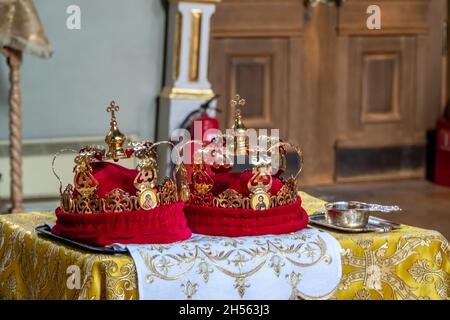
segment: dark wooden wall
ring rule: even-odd
[[[302,180],[305,184],[330,183],[334,181],[349,181],[420,177],[424,176],[425,158],[426,130],[433,127],[445,99],[445,70],[442,50],[443,26],[447,16],[446,0],[345,0],[340,7],[323,5],[304,7],[304,0],[222,0],[213,18],[210,63],[210,80],[216,93],[221,95],[218,107],[225,110],[221,120],[224,128],[230,125],[233,113],[227,103],[236,92],[247,98],[248,104],[245,114],[247,127],[266,128],[279,128],[281,136],[301,145],[304,149],[306,162]],[[366,26],[366,8],[372,4],[380,5],[382,15],[382,30],[368,30]]]

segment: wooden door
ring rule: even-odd
[[[213,18],[210,62],[210,80],[216,93],[221,95],[218,106],[222,109],[221,120],[223,127],[230,126],[232,115],[227,103],[236,92],[248,99],[248,106],[244,112],[247,126],[259,128],[280,128],[280,136],[303,146],[306,162],[302,178],[303,184],[316,184],[346,181],[424,176],[425,160],[426,130],[432,127],[441,110],[443,98],[442,36],[447,9],[445,0],[346,0],[337,5],[305,6],[304,0],[222,0]],[[381,8],[381,30],[368,30],[366,23],[368,6],[376,4]]]

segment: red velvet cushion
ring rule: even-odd
[[[130,244],[155,243],[169,243],[184,240],[191,236],[191,232],[187,225],[183,210],[184,203],[180,202],[172,204],[158,207],[147,211],[143,210],[117,213],[91,213],[87,214],[79,213],[65,213],[59,208],[56,209],[57,223],[52,229],[53,233],[78,241],[92,245],[97,245],[102,246],[114,243]]]
[[[185,209],[186,216],[189,226],[194,233],[219,236],[252,236],[270,234],[283,234],[298,231],[305,228],[308,222],[308,216],[305,210],[301,206],[301,199],[299,196],[295,203],[288,205],[268,209],[261,211],[257,211],[250,209],[221,208],[187,205]]]

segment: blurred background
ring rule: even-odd
[[[109,127],[109,117],[104,110],[112,99],[122,106],[118,114],[119,128],[132,139],[166,139],[197,108],[217,94],[219,99],[211,102],[208,116],[217,119],[222,130],[232,124],[234,111],[228,103],[237,92],[248,101],[243,111],[247,127],[280,129],[280,137],[300,145],[305,153],[305,166],[300,181],[300,189],[327,200],[355,200],[399,205],[405,210],[391,219],[401,222],[436,229],[450,237],[450,126],[444,116],[449,95],[448,66],[448,5],[446,0],[319,0],[209,0],[187,1],[135,0],[35,0],[34,4],[44,31],[54,51],[50,59],[40,59],[24,53],[20,69],[23,145],[23,186],[25,210],[53,210],[58,201],[58,183],[51,173],[51,158],[60,148],[75,148],[92,143],[101,144]],[[0,212],[10,210],[9,121],[10,67],[2,58],[0,68]],[[73,154],[59,157],[56,169],[62,173],[63,183],[70,183]],[[372,28],[378,12],[367,9],[374,4],[379,10],[380,28]],[[1,10],[30,1],[7,0]],[[67,27],[78,17],[80,29]],[[79,15],[67,8],[73,5],[79,7]]]

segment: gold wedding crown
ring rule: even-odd
[[[224,134],[219,133],[215,139],[209,144],[194,140],[189,141],[178,148],[180,158],[187,144],[202,145],[193,154],[192,174],[190,178],[190,186],[189,205],[223,208],[233,208],[262,210],[286,205],[294,203],[297,198],[297,180],[303,166],[303,156],[300,148],[288,142],[279,141],[277,137],[271,137],[267,135],[257,135],[254,140],[258,143],[252,145],[250,130],[244,125],[241,108],[245,107],[246,101],[238,95],[231,101],[231,108],[235,110],[234,125]],[[208,173],[207,164],[213,172],[231,171],[235,158],[247,156],[253,165],[250,178],[247,183],[248,192],[228,188],[217,194],[211,193],[215,186],[215,181]],[[297,172],[286,179],[280,175],[286,171],[286,157],[288,149],[292,149],[299,158]],[[275,194],[269,191],[275,178],[283,185]],[[276,170],[272,159],[277,159],[276,164]]]
[[[174,146],[170,141],[163,141],[154,143],[147,141],[131,142],[127,148],[124,147],[127,137],[118,129],[116,115],[120,108],[113,100],[105,111],[111,113],[110,129],[105,138],[107,150],[102,146],[90,145],[81,148],[74,159],[75,165],[73,170],[74,174],[73,184],[68,184],[62,191],[62,183],[54,168],[54,164],[59,153],[54,156],[52,166],[53,172],[59,181],[60,185],[60,207],[62,211],[78,213],[119,212],[126,212],[138,210],[149,210],[161,205],[167,205],[181,200],[186,202],[188,194],[187,190],[186,173],[183,163],[178,164],[174,170],[173,178],[165,177],[161,184],[157,184],[157,170],[156,147],[163,144]],[[97,163],[113,161],[117,162],[122,159],[126,159],[134,156],[137,160],[137,173],[132,182],[133,190],[124,190],[120,188],[115,188],[100,197],[98,194],[100,183],[96,178],[93,167]],[[109,176],[110,182],[115,180],[115,176]]]

